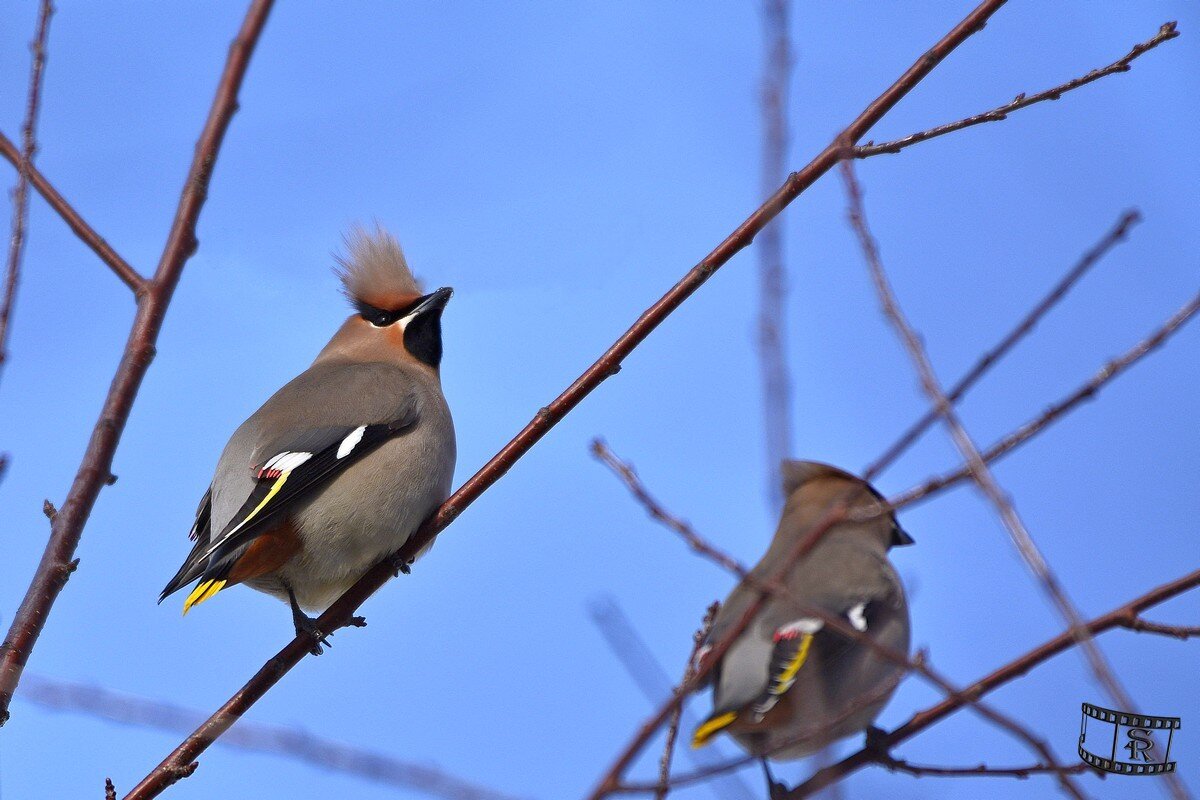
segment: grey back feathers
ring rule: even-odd
[[[335,271],[342,283],[346,295],[353,300],[375,300],[421,294],[420,285],[413,275],[397,240],[383,228],[376,226],[373,232],[359,227],[354,228],[345,235],[346,256],[336,256],[337,264]]]

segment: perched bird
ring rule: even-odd
[[[907,657],[910,627],[905,591],[887,555],[890,547],[912,543],[878,493],[864,481],[835,467],[814,462],[790,461],[783,464],[783,481],[786,503],[774,539],[751,575],[761,581],[772,580],[797,546],[840,501],[848,506],[848,520],[833,526],[781,581],[790,594],[771,596],[712,670],[713,712],[695,731],[692,746],[701,747],[720,731],[728,733],[753,756],[784,760],[800,758],[841,737],[867,730],[892,693],[902,669],[866,645],[832,629],[825,621],[795,607],[798,602],[837,617],[853,628]],[[725,600],[697,657],[704,665],[712,649],[730,633],[760,592],[746,579]]]
[[[375,564],[401,547],[426,517],[449,495],[457,451],[452,418],[441,388],[439,369],[442,356],[441,314],[453,291],[447,287],[423,295],[395,239],[379,228],[373,234],[357,230],[347,237],[349,253],[336,270],[355,309],[309,368],[279,390],[234,432],[217,463],[215,476],[198,509],[189,537],[196,543],[158,600],[199,579],[184,605],[184,612],[239,582],[290,602],[296,630],[314,637],[313,652],[319,654],[325,637],[301,609],[323,610]]]

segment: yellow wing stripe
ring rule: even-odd
[[[211,555],[225,541],[252,520],[273,498],[280,490],[286,482],[291,473],[290,469],[282,473],[262,500],[241,522],[206,550],[205,556]]]
[[[692,743],[692,748],[699,748],[705,746],[714,735],[732,723],[737,717],[737,712],[727,712],[710,718],[700,725],[693,734]]]
[[[771,694],[780,695],[786,692],[794,683],[798,672],[807,659],[813,638],[813,634],[803,634],[799,647],[795,655],[778,677],[775,686],[771,688]]]
[[[183,609],[183,614],[187,614],[191,607],[207,600],[223,589],[227,582],[224,580],[210,580],[203,580],[196,586],[186,600]]]

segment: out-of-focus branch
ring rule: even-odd
[[[0,650],[0,723],[8,718],[8,707],[23,670],[53,606],[76,562],[73,557],[84,527],[100,491],[110,478],[112,459],[139,388],[152,359],[162,322],[183,268],[198,244],[195,231],[223,137],[237,108],[238,93],[255,46],[274,0],[254,0],[231,48],[209,115],[203,128],[168,237],[150,289],[141,296],[129,338],[100,415],[67,498],[52,521],[50,540]]]
[[[1130,228],[1141,220],[1140,212],[1131,209],[1123,214],[1112,229],[1078,261],[1063,277],[996,345],[987,351],[947,393],[948,401],[955,403],[988,371],[1004,357],[1011,349],[1033,329],[1043,316],[1057,304],[1078,281],[1114,246],[1125,239]],[[907,430],[879,457],[864,470],[863,478],[870,481],[898,458],[939,418],[937,412],[931,409]]]
[[[1044,101],[1059,99],[1065,93],[1082,87],[1109,75],[1130,71],[1134,59],[1157,46],[1178,36],[1177,23],[1173,21],[1163,24],[1156,35],[1146,41],[1136,45],[1122,58],[1105,67],[1092,70],[1084,75],[1052,88],[1030,95],[1020,93],[1010,102],[989,111],[880,144],[869,142],[854,149],[854,156],[859,159],[887,153],[897,153],[908,146],[979,124],[1004,120],[1010,113]]]
[[[1103,386],[1120,375],[1139,360],[1159,347],[1200,311],[1200,293],[1197,293],[1158,328],[1119,357],[1110,361],[1081,386],[988,448],[982,455],[983,460],[990,464],[1023,444],[1063,417],[1083,402],[1094,398]],[[890,499],[889,502],[895,509],[919,501],[970,478],[970,469],[966,465],[940,476],[932,478]]]
[[[943,777],[1014,777],[1020,779],[1026,779],[1035,774],[1063,772],[1069,774],[1079,774],[1087,771],[1087,765],[1082,762],[1068,766],[1054,766],[1042,764],[1020,767],[990,767],[985,764],[980,764],[974,767],[945,767],[913,764],[905,760],[889,756],[882,757],[877,761],[889,771],[897,771],[918,777],[928,776]]]
[[[911,659],[905,654],[884,645],[825,610],[803,602],[791,592],[778,575],[766,580],[761,580],[730,555],[714,546],[698,534],[691,525],[666,510],[649,492],[633,468],[598,439],[593,441],[592,453],[620,479],[652,518],[680,535],[693,550],[729,571],[761,592],[770,594],[791,604],[795,613],[819,618],[832,630],[865,646],[907,671],[913,671],[949,697],[962,697],[984,718],[1026,743],[1047,763],[1053,765],[1057,762],[1047,744],[1015,720],[968,696],[932,668],[924,656]],[[746,758],[705,769],[674,779],[675,784],[689,783],[742,765],[752,759]],[[1076,798],[1083,798],[1082,792],[1064,775],[1059,774],[1059,779],[1063,789]],[[817,732],[806,732],[795,740],[782,743],[778,749],[786,749],[812,736]],[[863,707],[873,704],[878,698],[864,698]],[[622,791],[635,790],[637,786],[623,785]]]
[[[242,721],[221,743],[231,748],[294,759],[313,767],[448,800],[515,800],[511,796],[465,780],[433,767],[404,761],[379,753],[320,738],[299,729]],[[122,724],[167,731],[186,733],[205,717],[202,712],[112,691],[101,687],[56,680],[26,674],[19,698],[47,709],[77,713]]]
[[[694,673],[697,655],[709,633],[720,607],[719,603],[714,602],[707,609],[700,626],[693,636],[693,646],[688,657],[680,684],[672,690],[680,699],[670,717],[660,763],[658,783],[654,793],[655,800],[665,800],[670,790],[671,763],[681,721],[683,708],[682,688],[690,681]]]
[[[870,231],[866,220],[861,189],[855,177],[853,161],[844,161],[841,166],[849,203],[849,218],[860,244],[885,315],[894,327],[910,357],[922,387],[948,428],[951,437],[969,467],[972,479],[994,507],[1021,557],[1075,637],[1094,676],[1112,700],[1123,710],[1136,711],[1137,707],[1117,676],[1111,665],[1084,628],[1081,615],[1020,517],[1011,500],[1000,486],[940,385],[924,344],[905,316],[883,267],[876,242]],[[1167,775],[1173,796],[1186,797],[1186,792],[1176,775]]]
[[[667,674],[613,597],[606,597],[589,605],[589,613],[610,648],[652,705],[656,706],[671,696],[675,688]],[[723,773],[707,784],[716,795],[727,800],[747,800],[755,795],[738,774]],[[686,753],[691,761],[701,767],[713,767],[722,761],[720,743],[716,742],[703,749],[687,748]],[[681,725],[688,730],[696,728],[699,722],[685,705],[681,705]]]
[[[67,224],[80,240],[85,244],[138,296],[147,289],[147,281],[118,254],[98,232],[94,230],[33,164],[29,164],[28,174],[30,183]],[[20,151],[4,134],[0,132],[0,154],[17,168],[21,165]]]
[[[778,475],[781,461],[789,455],[792,436],[791,405],[791,384],[786,355],[786,304],[787,284],[784,257],[782,220],[777,220],[763,228],[756,247],[759,263],[758,350],[762,380],[767,490],[773,509],[782,506],[782,492]],[[761,182],[764,194],[769,193],[786,173],[789,130],[788,106],[792,58],[789,25],[789,0],[763,0],[763,27],[767,53],[761,90],[761,102],[764,136]]]
[[[648,308],[618,340],[550,405],[545,407],[498,453],[448,499],[393,557],[392,564],[400,565],[408,563],[565,416],[607,378],[619,371],[621,362],[714,273],[751,242],[769,221],[844,157],[845,141],[855,142],[960,44],[980,29],[1007,0],[984,0],[862,111],[855,120],[805,167],[789,176],[783,185],[662,297]],[[211,717],[161,762],[125,800],[141,800],[159,795],[172,781],[172,774],[195,759],[309,652],[312,641],[306,636],[297,636],[271,659]],[[333,632],[347,625],[359,606],[394,575],[391,564],[381,564],[369,571],[320,616],[316,626],[322,631]],[[641,751],[652,732],[638,737],[613,767],[617,774]]]
[[[1127,628],[1143,612],[1200,585],[1200,569],[1163,584],[1111,611],[1086,622],[1082,627],[1093,637],[1114,628]],[[1027,652],[966,687],[961,694],[965,697],[981,698],[998,688],[1026,674],[1033,668],[1076,645],[1078,641],[1071,631],[1066,631]],[[875,750],[863,748],[829,767],[819,771],[790,793],[787,800],[799,800],[810,796],[824,787],[877,760]],[[901,726],[881,736],[878,741],[881,746],[889,748],[909,739],[958,710],[964,705],[963,700],[947,698],[930,707],[915,714]]]
[[[41,97],[42,74],[46,56],[46,45],[50,19],[54,11],[51,0],[41,0],[35,36],[31,44],[32,60],[22,132],[22,145],[18,165],[18,180],[12,195],[13,204],[11,230],[3,291],[0,297],[0,371],[6,362],[9,324],[15,301],[25,243],[25,233],[28,217],[28,190],[32,162],[37,149],[36,138],[36,126]]]

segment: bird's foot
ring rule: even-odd
[[[890,755],[890,748],[886,740],[887,732],[881,728],[872,725],[865,728],[865,738],[864,749],[878,756],[886,756]]]
[[[393,576],[398,578],[401,573],[406,575],[411,573],[411,566],[414,562],[414,559],[392,559],[390,563],[393,570]]]
[[[348,619],[344,627],[367,627],[367,622],[364,616],[353,616]]]
[[[328,634],[323,633],[317,626],[316,620],[301,613],[293,613],[293,620],[297,636],[306,636],[312,639],[313,644],[309,651],[316,656],[322,655],[324,651],[322,646],[332,646],[328,639]]]

